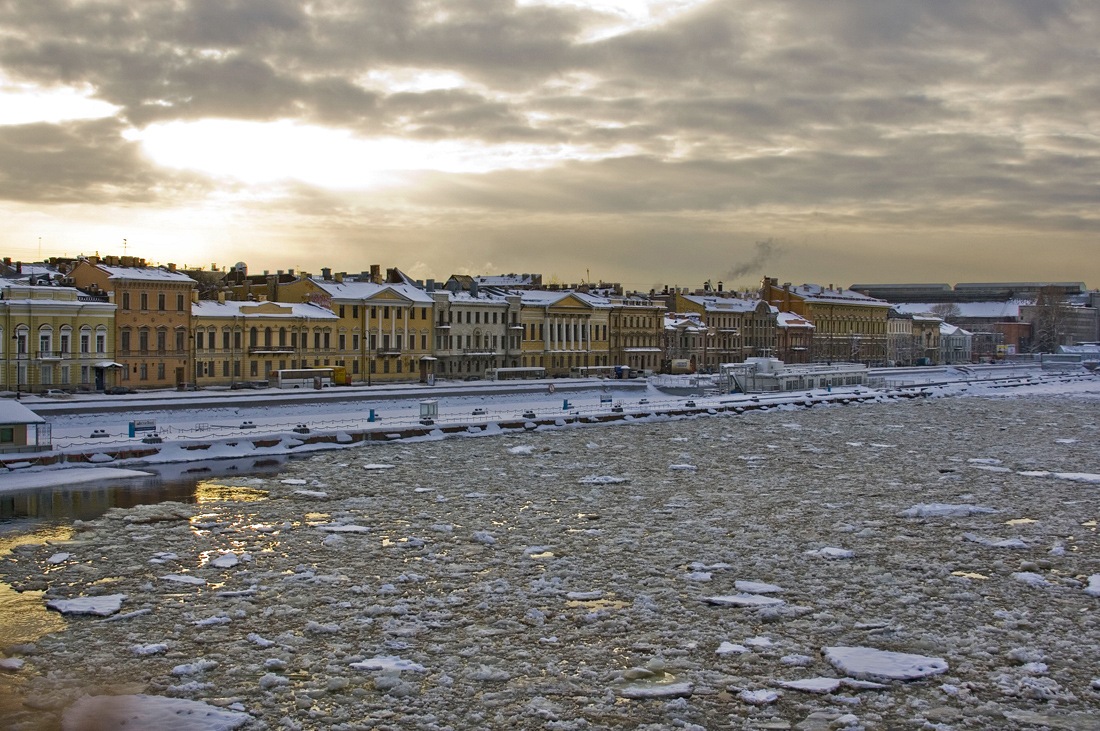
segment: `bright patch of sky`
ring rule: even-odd
[[[80,119],[95,119],[108,117],[116,113],[119,108],[106,102],[92,98],[93,90],[88,86],[80,88],[65,86],[52,87],[15,83],[0,75],[0,125],[15,125],[39,123],[55,123]]]
[[[127,138],[141,143],[147,155],[157,164],[173,168],[199,171],[215,176],[236,179],[249,184],[293,180],[332,189],[364,189],[395,182],[400,172],[433,171],[452,173],[482,173],[503,169],[535,169],[548,167],[567,160],[592,160],[634,153],[627,147],[611,150],[580,146],[521,144],[481,145],[465,140],[424,141],[395,138],[358,138],[346,131],[296,124],[289,121],[261,122],[210,119],[190,122],[170,122],[128,132]]]
[[[389,93],[421,93],[430,91],[466,88],[473,85],[462,74],[451,71],[441,71],[412,68],[375,69],[357,79],[358,84],[368,89],[379,90]]]
[[[517,0],[518,6],[553,6],[589,9],[602,13],[607,17],[606,21],[598,26],[589,28],[580,40],[589,42],[601,40],[637,30],[660,25],[689,10],[705,4],[711,0]]]

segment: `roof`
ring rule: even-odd
[[[791,312],[782,311],[777,314],[777,327],[815,329],[815,325],[801,316]]]
[[[680,295],[683,299],[704,307],[707,312],[753,312],[760,304],[762,300],[692,295]]]
[[[802,284],[791,289],[792,293],[809,302],[840,302],[870,306],[891,307],[891,303],[850,290],[835,288],[830,288],[815,284]]]
[[[947,304],[956,313],[950,317],[993,319],[1018,319],[1020,306],[1030,303],[1017,300],[1009,301],[973,302],[960,302]],[[936,307],[944,307],[944,303],[897,303],[892,306],[901,313],[918,314],[929,314],[934,313]]]
[[[941,336],[953,336],[955,335],[968,336],[972,334],[958,326],[955,326],[945,322],[941,322],[940,329]]]
[[[291,303],[268,301],[261,302],[251,301],[228,301],[223,303],[203,300],[192,304],[192,317],[228,317],[266,318],[271,319],[302,318],[339,320],[338,315],[323,307],[310,303]],[[262,310],[273,310],[266,313]]]
[[[9,399],[0,399],[0,424],[20,424],[41,423],[46,422],[44,418],[35,413],[18,401]]]
[[[181,272],[172,271],[157,267],[122,267],[97,264],[97,267],[108,274],[109,279],[120,280],[133,280],[166,282],[185,283],[197,286],[197,282]]]
[[[430,306],[434,301],[430,294],[413,285],[405,284],[379,284],[363,281],[346,281],[339,283],[333,280],[310,278],[311,282],[335,300],[356,300],[360,301],[376,297],[388,291],[405,300]]]
[[[529,306],[552,306],[564,299],[572,297],[594,308],[611,308],[611,302],[607,298],[570,290],[551,291],[547,290],[525,290],[521,292],[522,304]]]

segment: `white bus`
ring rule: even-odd
[[[640,372],[624,365],[613,365],[611,366],[576,366],[570,369],[570,376],[584,378],[610,378],[617,379],[634,378],[639,376]]]
[[[270,376],[269,382],[272,387],[281,388],[309,388],[318,389],[332,387],[334,380],[334,368],[303,368],[301,369],[285,369],[273,371]]]
[[[486,370],[486,379],[495,381],[506,380],[537,379],[546,377],[546,369],[542,367],[513,367],[509,368],[499,368]]]

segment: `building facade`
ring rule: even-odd
[[[121,368],[114,360],[114,335],[115,305],[108,302],[106,296],[98,297],[87,295],[74,288],[47,284],[34,284],[0,279],[0,389],[17,392],[39,392],[52,388],[74,391],[102,390],[114,384]]]
[[[523,362],[521,367],[543,367],[549,376],[569,376],[573,368],[613,366],[610,360],[610,301],[604,298],[573,291],[526,290],[522,292],[520,323],[523,327],[522,354]]]
[[[481,288],[476,282],[469,282],[465,290],[460,288],[460,282],[452,277],[445,289],[428,292],[434,301],[435,342],[433,354],[436,359],[433,371],[437,377],[455,379],[484,377],[489,369],[520,367],[522,357],[521,340],[521,298],[519,294]]]
[[[115,307],[115,359],[122,367],[118,383],[134,388],[157,388],[174,387],[193,382],[191,305],[196,284],[194,280],[176,271],[174,265],[163,268],[146,266],[144,260],[131,260],[128,267],[121,259],[108,257],[101,261],[95,258],[81,260],[67,276],[74,286],[93,296],[107,295]]]

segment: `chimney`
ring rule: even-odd
[[[321,271],[322,273],[322,279],[325,281],[332,281],[332,275],[331,268],[327,267],[322,267]]]
[[[478,284],[476,280],[472,280],[470,284],[470,288],[469,289],[471,297],[478,298]]]
[[[435,286],[436,284],[434,279],[427,279],[425,283],[425,290],[430,293],[435,291]]]
[[[219,304],[225,304],[226,300],[226,293],[223,291],[219,291],[217,296],[217,300]]]
[[[197,289],[191,290],[191,297],[192,303],[199,303],[199,293]]]
[[[717,285],[717,291],[720,293],[724,292],[723,291],[723,282],[719,281]]]
[[[288,276],[293,277],[295,273],[295,269],[291,268],[287,270],[287,272]]]
[[[343,272],[337,272],[334,276],[334,281],[338,284],[343,284],[345,275]]]
[[[381,283],[381,272],[380,265],[376,264],[372,264],[370,267],[370,280],[372,283],[379,284]]]

